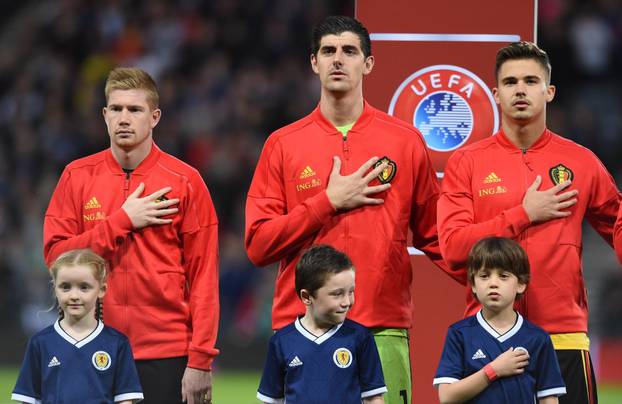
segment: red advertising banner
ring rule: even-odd
[[[417,127],[424,136],[438,177],[442,180],[445,163],[454,150],[493,134],[500,125],[499,113],[493,99],[495,54],[499,48],[510,42],[520,40],[536,41],[537,0],[512,1],[504,0],[484,0],[441,2],[414,0],[357,0],[355,15],[369,30],[372,41],[372,51],[376,59],[374,70],[364,81],[364,96],[371,104]],[[438,403],[437,391],[431,386],[448,326],[463,316],[466,289],[444,274],[416,250],[411,249],[414,277],[413,286],[413,327],[410,331],[411,359],[413,374],[413,403]]]

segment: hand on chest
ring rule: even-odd
[[[471,191],[476,214],[487,213],[493,217],[501,211],[521,204],[526,193],[529,189],[540,192],[548,192],[558,196],[566,192],[586,187],[586,181],[589,177],[582,174],[578,163],[565,161],[552,164],[553,158],[546,161],[539,161],[518,155],[506,156],[506,159],[497,159],[492,162],[481,161],[477,162],[471,178]],[[555,187],[567,181],[571,181],[569,185],[557,193],[553,192]],[[580,200],[575,209],[585,205]],[[535,181],[539,175],[541,179],[539,186]],[[587,203],[587,195],[582,198],[584,203]]]
[[[127,180],[121,181],[110,180],[105,183],[93,183],[83,189],[74,202],[78,211],[78,217],[84,229],[88,230],[98,225],[123,208],[134,224],[134,216],[140,215],[171,219],[174,228],[181,219],[183,202],[181,193],[178,184],[167,185],[163,182],[149,182],[145,183],[137,179],[131,181]],[[165,210],[175,207],[179,211],[171,213]],[[149,225],[143,228],[148,229]]]
[[[297,204],[315,195],[324,190],[331,184],[351,182],[355,181],[363,186],[371,187],[383,184],[389,184],[396,185],[406,172],[400,160],[390,155],[380,155],[367,154],[348,158],[336,155],[339,161],[334,161],[332,156],[327,155],[316,159],[301,157],[293,159],[287,168],[285,185],[288,201]],[[377,157],[377,161],[370,163],[371,157]]]

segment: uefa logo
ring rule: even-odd
[[[430,149],[441,153],[455,150],[466,144],[469,139],[478,140],[491,135],[498,130],[499,120],[497,108],[491,92],[483,81],[473,73],[461,67],[450,65],[434,65],[422,69],[414,73],[404,80],[393,95],[388,113],[414,125],[423,135],[427,145]]]

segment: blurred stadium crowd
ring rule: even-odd
[[[0,286],[0,328],[7,331],[3,340],[22,340],[56,315],[42,312],[53,303],[42,255],[42,218],[63,166],[72,160],[108,147],[109,143],[101,113],[104,102],[103,83],[109,70],[117,65],[135,65],[154,75],[161,93],[162,120],[154,132],[156,144],[200,170],[210,190],[220,219],[221,267],[221,322],[219,344],[247,345],[270,334],[270,308],[274,271],[256,271],[246,257],[242,243],[245,195],[263,142],[270,132],[307,114],[319,100],[319,86],[309,66],[309,40],[311,27],[328,14],[354,14],[354,2],[322,0],[172,0],[128,1],[35,0],[7,3],[0,18]],[[538,42],[552,56],[553,84],[557,85],[556,101],[549,107],[549,127],[593,150],[622,184],[622,98],[622,42],[622,3],[615,0],[539,0]],[[599,299],[596,306],[607,306],[607,315],[622,320],[622,274],[611,259],[594,283]],[[622,337],[622,321],[599,321],[593,331],[597,335]],[[7,354],[7,360],[21,360],[22,351]]]

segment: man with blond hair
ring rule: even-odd
[[[159,97],[155,82],[146,72],[135,68],[116,68],[109,73],[105,88],[106,104],[103,114],[110,138],[110,149],[71,162],[64,170],[52,197],[44,220],[44,256],[48,264],[65,251],[78,248],[90,248],[107,260],[111,269],[104,306],[106,324],[118,329],[129,337],[147,404],[198,403],[211,402],[211,364],[218,351],[214,346],[217,333],[219,311],[217,218],[208,189],[197,170],[159,149],[153,141],[153,130],[160,120]]]

